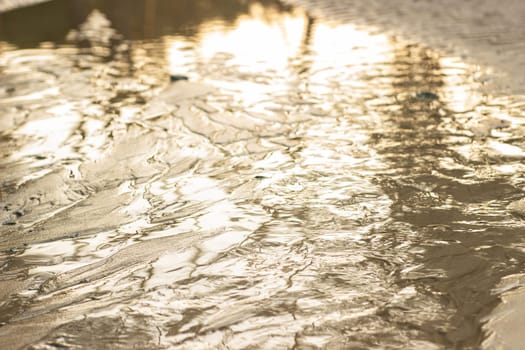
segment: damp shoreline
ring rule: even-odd
[[[477,2],[480,12],[472,13],[468,3],[349,1],[342,2],[298,0],[296,10],[275,1],[229,1],[230,6],[199,7],[200,2],[145,1],[150,12],[134,9],[120,17],[123,2],[97,2],[98,7],[82,2],[54,1],[6,14],[3,30],[5,42],[12,45],[2,55],[5,87],[0,98],[3,155],[0,164],[2,170],[0,259],[3,275],[1,296],[0,333],[8,349],[80,346],[126,348],[139,343],[145,348],[209,348],[215,346],[273,348],[349,346],[391,349],[416,348],[517,348],[519,339],[514,336],[522,298],[523,221],[511,214],[507,205],[521,198],[525,131],[519,77],[512,76],[518,68],[518,35],[495,54],[494,41],[515,28],[522,4],[512,1],[514,12],[486,0]],[[59,16],[54,27],[42,20],[33,24],[34,38],[10,30],[45,7],[50,14],[57,9],[77,17]],[[132,17],[140,26],[126,26]],[[41,34],[53,37],[44,43]],[[19,338],[21,330],[31,335]]]
[[[525,77],[521,73],[525,58],[524,42],[525,34],[522,24],[525,17],[525,3],[518,0],[504,0],[500,1],[486,0],[464,1],[445,0],[437,2],[429,0],[409,1],[397,0],[385,2],[380,0],[364,1],[338,1],[328,0],[320,2],[311,0],[286,0],[287,2],[304,7],[313,15],[341,22],[358,24],[408,40],[423,44],[434,49],[442,50],[449,55],[455,55],[473,64],[479,65],[487,93],[504,93],[521,94],[525,93]]]

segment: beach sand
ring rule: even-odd
[[[401,38],[423,44],[435,49],[459,56],[466,61],[479,66],[487,93],[492,94],[508,94],[517,95],[525,93],[525,75],[522,71],[525,60],[525,0],[466,0],[462,1],[446,0],[435,1],[429,0],[322,0],[285,0],[305,8],[314,16],[319,16],[346,23],[353,23]],[[520,331],[525,317],[525,291],[523,287],[525,280],[522,276],[516,276],[510,283],[504,283],[502,287],[494,292],[502,296],[502,303],[486,317],[485,330],[487,337],[483,344],[484,349],[521,349],[522,344]],[[39,0],[0,0],[0,12],[26,4],[39,2]],[[5,288],[8,293],[21,288],[21,284],[14,283]]]
[[[307,9],[313,16],[321,16],[338,22],[351,23],[368,27],[372,26],[377,31],[391,34],[405,40],[410,40],[450,54],[459,56],[462,60],[472,64],[478,65],[484,81],[484,89],[487,94],[496,95],[521,95],[525,93],[525,1],[519,0],[442,0],[438,1],[428,0],[326,0],[322,1],[310,0],[293,0],[289,2]],[[525,275],[507,276],[511,280],[519,280],[523,282],[506,287],[506,292],[497,291],[493,292],[501,295],[501,304],[487,316],[483,327],[486,338],[482,345],[482,349],[523,349],[523,338],[521,331],[525,317]],[[508,285],[505,278],[501,284]]]
[[[489,89],[507,93],[521,94],[525,92],[525,75],[522,68],[525,63],[525,2],[518,0],[468,0],[464,1],[446,0],[435,1],[429,0],[393,0],[389,1],[375,0],[358,1],[354,0],[292,0],[291,3],[304,7],[314,15],[319,15],[333,20],[373,27],[380,31],[397,35],[404,39],[412,40],[458,56],[470,63],[479,64],[481,69],[487,73],[485,77]]]

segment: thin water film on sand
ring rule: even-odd
[[[484,71],[461,60],[353,23],[330,22],[278,1],[132,1],[56,1],[0,14],[0,339],[5,349],[89,348],[94,349],[313,349],[423,349],[478,348],[484,338],[486,348],[496,347],[498,327],[489,316],[500,296],[522,286],[524,248],[522,208],[524,142],[523,97],[481,93]]]

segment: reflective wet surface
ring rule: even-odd
[[[4,349],[131,349],[425,349],[478,348],[492,330],[485,327],[503,294],[523,285],[524,240],[523,163],[525,97],[481,93],[483,69],[353,23],[331,23],[275,1],[132,1],[109,1],[55,1],[0,14],[0,338]]]

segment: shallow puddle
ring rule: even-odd
[[[524,97],[481,94],[482,69],[415,44],[404,42],[367,27],[325,21],[276,1],[133,1],[71,1],[59,0],[0,14],[0,338],[4,348],[175,349],[408,349],[477,348],[490,332],[481,328],[501,295],[522,284],[502,285],[501,278],[523,272],[525,239],[520,215],[525,151]]]

